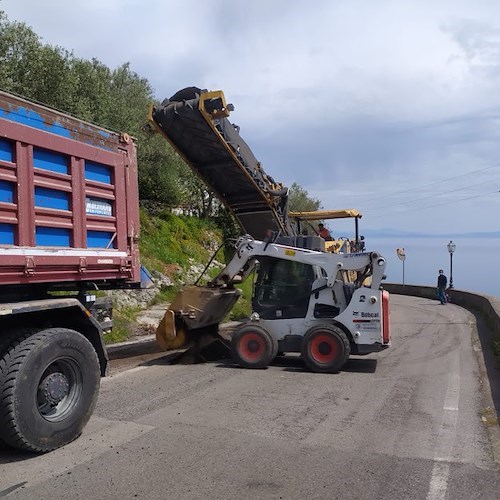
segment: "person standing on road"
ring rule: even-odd
[[[444,274],[444,270],[439,270],[439,274],[437,284],[437,289],[438,297],[441,302],[442,305],[445,305],[447,302],[446,294],[447,278]]]

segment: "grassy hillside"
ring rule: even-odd
[[[158,271],[171,277],[172,267],[178,266],[183,268],[189,265],[191,259],[201,263],[205,263],[222,242],[221,233],[216,226],[207,221],[195,217],[183,216],[178,216],[166,211],[162,216],[155,217],[142,210],[141,215],[141,224],[140,243],[141,261],[148,269]]]
[[[141,210],[141,225],[140,242],[141,262],[149,271],[158,271],[172,280],[173,286],[164,286],[158,294],[151,300],[150,304],[162,302],[169,303],[183,284],[192,284],[198,277],[200,268],[202,269],[222,243],[222,233],[214,224],[196,217],[184,216],[179,216],[166,211],[158,216],[151,216],[146,210]],[[105,338],[107,343],[119,342],[127,339],[136,329],[135,321],[142,308],[128,305],[121,308],[117,307],[114,311],[114,325],[112,333],[107,334]],[[244,293],[226,319],[236,320],[248,317],[251,311],[250,302],[253,282],[249,279],[239,287]],[[224,255],[222,247],[217,256],[216,260],[222,264],[224,260]],[[207,279],[217,274],[217,269],[210,269]],[[198,272],[193,274],[193,268]]]

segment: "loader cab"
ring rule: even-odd
[[[307,314],[312,287],[315,280],[317,272],[313,266],[307,264],[270,257],[260,257],[259,262],[252,301],[253,311],[258,313],[262,319],[279,319],[304,318]]]

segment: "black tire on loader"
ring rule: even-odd
[[[0,437],[4,442],[13,447],[36,452],[48,452],[69,443],[78,437],[91,416],[97,400],[100,381],[100,373],[98,357],[91,343],[79,332],[63,328],[52,328],[35,333],[12,344],[4,354],[2,359],[4,364],[0,377]]]
[[[350,353],[350,343],[345,333],[337,327],[326,325],[313,327],[305,334],[302,344],[301,354],[306,365],[311,371],[323,373],[331,373],[338,372],[348,360]]]
[[[231,348],[233,356],[240,366],[247,368],[265,368],[270,364],[277,354],[278,350],[278,344],[267,330],[259,326],[250,323],[239,327],[234,333],[232,337]]]

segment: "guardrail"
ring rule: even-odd
[[[468,310],[472,309],[480,313],[487,323],[488,327],[492,329],[494,335],[500,336],[500,298],[470,292],[456,289],[450,289],[446,291],[450,296],[450,301]],[[438,300],[436,294],[436,287],[413,285],[408,285],[384,283],[383,288],[391,293],[402,295],[408,295]]]

